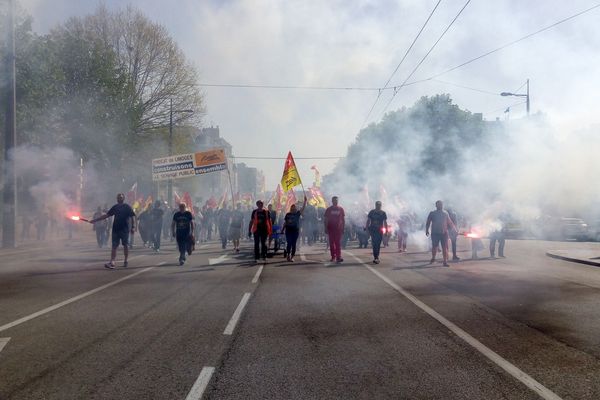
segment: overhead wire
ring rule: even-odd
[[[377,96],[374,102],[368,112],[362,124],[361,129],[367,122],[373,110],[381,97],[383,90],[387,90],[389,84],[405,60],[432,17],[435,12],[440,4],[442,0],[438,0],[438,1],[434,7],[421,27],[419,31],[406,51],[398,64],[386,82],[383,88],[379,91]],[[394,91],[396,90],[394,87]]]
[[[386,105],[383,110],[382,115],[386,112],[389,106],[392,102],[398,93],[405,85],[431,53],[447,32],[453,25],[469,4],[472,0],[467,0],[463,6],[441,34],[436,41],[411,72],[407,77],[402,84],[395,89],[392,96]]]
[[[529,38],[575,18],[592,11],[600,7],[600,3],[597,4],[554,23],[522,37],[507,43],[485,53],[437,74],[425,79],[411,82],[413,84],[433,79],[465,66],[490,55],[495,53]]]
[[[235,156],[231,158],[239,159],[243,159],[264,160],[284,160],[288,158],[286,157],[270,157],[248,156]],[[344,158],[344,156],[340,156],[320,157],[298,157],[294,156],[295,161],[296,160],[318,160],[339,159]]]
[[[323,86],[308,86],[288,85],[284,85],[244,84],[222,84],[202,83],[198,83],[197,86],[206,87],[215,87],[238,88],[249,88],[272,89],[289,89],[312,90],[347,90],[370,91],[379,91],[384,90],[383,88],[371,87],[345,87]]]
[[[500,96],[501,95],[497,92],[493,92],[486,90],[471,87],[462,85],[437,79],[432,79],[431,81],[449,85],[473,91],[482,93],[496,96]]]
[[[483,113],[484,114],[490,114],[505,110],[513,107],[519,105],[526,103],[526,99],[525,101],[520,101],[494,110]]]

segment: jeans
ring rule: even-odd
[[[107,238],[106,240],[107,233],[105,229],[96,229],[95,234],[96,232],[96,236],[98,247],[102,247],[106,244]]]
[[[494,257],[495,253],[495,249],[496,241],[498,241],[498,253],[500,257],[504,257],[505,238],[505,234],[502,232],[493,232],[490,236],[490,257]]]
[[[372,244],[373,255],[374,259],[378,259],[379,257],[381,244],[383,237],[383,233],[379,230],[371,230],[370,232]]]
[[[296,252],[296,246],[299,235],[299,232],[296,230],[291,230],[286,228],[285,234],[286,236],[286,251],[289,257],[294,257]]]
[[[190,240],[190,235],[188,234],[186,235],[177,235],[176,239],[180,255],[179,260],[181,261],[185,261],[186,259],[186,253],[188,249],[191,245]]]
[[[267,253],[267,243],[268,233],[267,231],[257,230],[254,234],[254,252],[255,260],[262,258],[266,259]]]
[[[160,227],[156,227],[152,232],[151,236],[150,237],[150,241],[153,242],[154,249],[156,250],[160,249],[162,228]]]

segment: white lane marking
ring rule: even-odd
[[[239,320],[244,309],[249,300],[251,293],[246,292],[242,298],[239,304],[230,320],[225,329],[223,333],[225,335],[232,335],[236,325]]]
[[[300,253],[300,257],[303,262],[306,262],[307,260],[306,255],[304,253]]]
[[[260,276],[263,270],[264,266],[265,265],[260,265],[260,266],[255,275],[252,281],[252,283],[257,283]]]
[[[215,370],[215,367],[203,367],[200,374],[187,396],[185,400],[200,400]]]
[[[221,255],[220,257],[216,258],[209,258],[209,265],[215,265],[220,263],[226,260],[227,260],[227,255]]]
[[[10,340],[12,338],[8,337],[3,337],[5,338],[0,338],[0,353],[4,348]]]
[[[204,249],[210,246],[208,244],[204,244],[198,247],[201,249]]]
[[[0,326],[0,332],[4,331],[18,325],[53,311],[69,304],[77,301],[96,293],[110,287],[148,271],[156,267],[149,267],[124,277],[81,294],[44,309],[29,315],[7,324]]]
[[[537,393],[541,398],[548,400],[561,400],[560,397],[520,369],[480,342],[465,331],[460,328],[394,282],[383,274],[361,260],[352,253],[346,252],[358,262],[364,266],[394,289],[405,297],[418,307],[447,328],[493,362],[533,391]]]
[[[157,266],[161,266],[166,264],[166,262],[161,262],[157,264],[155,265]]]

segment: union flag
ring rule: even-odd
[[[283,174],[281,180],[281,186],[284,192],[287,192],[297,186],[302,184],[300,177],[297,170],[295,162],[292,155],[291,151],[289,151],[285,162]]]

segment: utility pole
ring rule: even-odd
[[[15,164],[12,152],[16,144],[16,81],[14,15],[14,0],[8,0],[6,53],[5,68],[6,73],[5,80],[6,84],[5,88],[6,92],[7,106],[5,112],[5,132],[3,178],[3,205],[2,244],[3,248],[12,248],[16,247],[16,215],[17,193],[17,185]]]
[[[171,97],[170,102],[170,109],[169,132],[169,139],[168,148],[169,156],[172,156],[172,152],[173,130],[173,102]],[[167,203],[171,207],[173,202],[172,183],[172,179],[169,177],[167,185]]]

